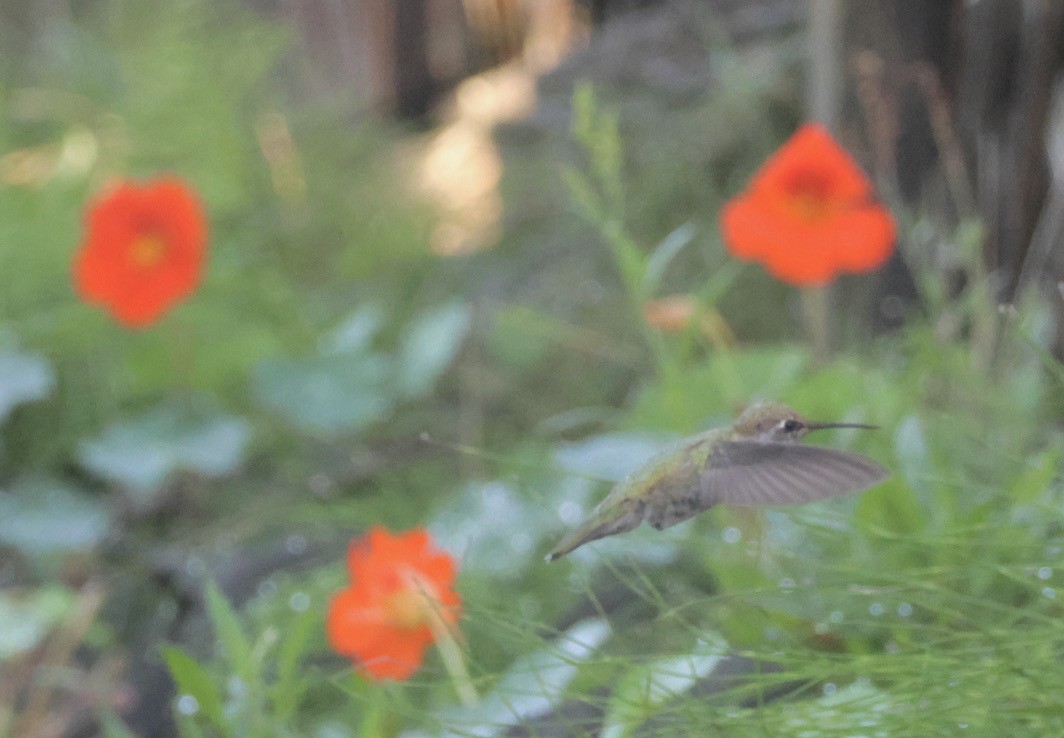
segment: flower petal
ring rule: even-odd
[[[456,575],[456,568],[452,557],[436,549],[427,531],[419,528],[394,536],[381,526],[374,526],[362,540],[352,545],[348,558],[348,568],[353,581],[387,579],[401,568],[415,569],[424,578],[431,581],[437,588],[445,588],[452,584]]]
[[[451,627],[460,617],[461,598],[450,588],[456,573],[453,558],[436,549],[428,532],[420,528],[397,534],[375,525],[364,537],[353,542],[349,549],[347,561],[352,585],[335,596],[330,606],[326,624],[330,644],[335,651],[353,659],[364,674],[375,679],[405,679],[414,673],[420,665],[425,648],[436,639],[430,624],[435,617]]]
[[[423,662],[425,650],[432,641],[431,633],[421,634],[416,635],[404,635],[394,634],[391,638],[382,640],[358,654],[357,668],[365,675],[377,680],[406,680],[419,670]]]
[[[803,125],[772,155],[768,158],[752,180],[750,190],[759,192],[780,193],[788,192],[794,178],[813,173],[828,186],[825,194],[836,202],[853,203],[866,201],[872,195],[872,185],[865,174],[848,153],[823,126],[817,123],[808,123]]]
[[[373,678],[406,679],[420,668],[425,648],[434,640],[431,631],[427,626],[411,629],[396,628],[385,619],[383,611],[369,594],[356,588],[349,588],[338,593],[331,601],[326,621],[326,632],[330,645],[336,652],[352,659],[360,669]]]
[[[841,269],[853,272],[862,272],[874,269],[885,263],[892,253],[896,235],[895,223],[888,210],[878,206],[872,205],[854,210],[839,215],[829,234],[825,234],[825,240],[830,242],[830,247]]]
[[[728,251],[738,259],[759,261],[776,278],[797,286],[824,285],[842,272],[864,272],[880,266],[892,253],[895,230],[889,211],[873,202],[871,183],[852,159],[820,125],[810,124],[803,127],[768,160],[754,177],[747,191],[725,204],[720,215],[721,230]]]
[[[131,326],[142,326],[152,323],[195,289],[199,283],[206,251],[207,225],[202,209],[192,191],[180,180],[171,177],[154,180],[143,185],[125,181],[92,201],[85,213],[86,234],[74,263],[74,280],[77,293],[84,301],[103,305],[118,321]],[[158,250],[148,263],[141,257],[145,241],[151,241]]]
[[[721,212],[720,218],[725,244],[731,254],[742,260],[755,259],[769,253],[785,234],[780,232],[777,226],[764,216],[764,211],[753,197],[740,197],[727,202]]]

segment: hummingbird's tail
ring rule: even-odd
[[[554,561],[587,543],[604,537],[629,531],[636,527],[643,521],[645,504],[639,500],[630,498],[615,505],[601,505],[593,511],[592,515],[577,528],[564,537],[546,557],[547,562]]]

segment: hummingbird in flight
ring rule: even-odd
[[[877,428],[866,424],[811,422],[791,408],[777,403],[760,403],[747,408],[732,426],[707,430],[686,440],[679,449],[655,458],[616,485],[582,524],[563,538],[546,558],[552,562],[589,542],[635,529],[644,520],[659,531],[674,525],[718,504],[748,507],[803,503],[862,491],[886,479],[890,473],[876,461],[856,453],[799,443],[811,431],[834,428]]]

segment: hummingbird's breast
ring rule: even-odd
[[[701,479],[712,443],[718,434],[714,433],[710,438],[700,437],[664,458],[649,470],[645,482],[645,518],[654,529],[662,530],[690,518],[705,509],[701,502]]]

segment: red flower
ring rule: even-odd
[[[86,212],[86,233],[73,267],[76,290],[84,301],[104,305],[120,323],[140,328],[156,321],[163,313],[192,292],[199,282],[205,255],[207,224],[203,211],[194,193],[180,179],[160,178],[141,185],[131,182],[122,183],[90,204]]]
[[[385,528],[373,527],[365,538],[352,543],[347,564],[353,584],[333,597],[327,617],[326,628],[329,644],[339,654],[350,657],[363,674],[375,680],[405,680],[419,669],[427,646],[443,631],[451,630],[459,617],[460,597],[451,589],[456,573],[455,563],[449,555],[435,549],[428,533],[420,528],[393,536]]]
[[[889,211],[874,201],[871,183],[845,150],[818,124],[805,124],[763,164],[744,193],[728,202],[721,213],[724,240],[732,255],[740,259],[760,261],[769,272],[781,280],[797,286],[824,285],[843,272],[867,272],[883,264],[892,252],[896,227]]]

